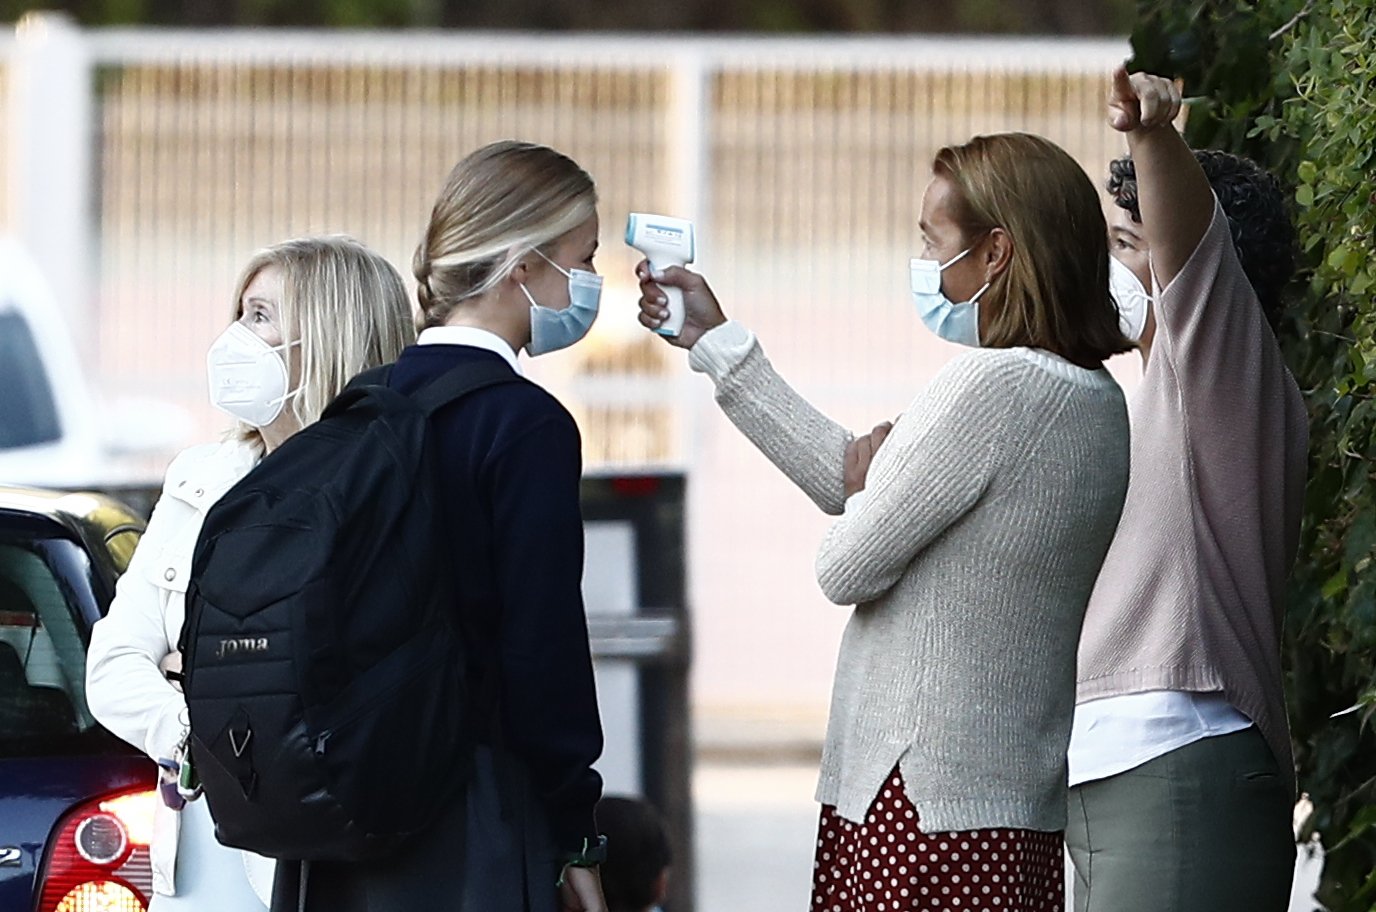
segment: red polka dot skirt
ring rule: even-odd
[[[919,828],[917,811],[904,793],[901,774],[896,768],[869,810],[864,823],[853,823],[838,816],[833,806],[822,807],[815,864],[811,912],[1061,912],[1064,907],[1063,834],[1019,829],[996,829],[926,833]]]

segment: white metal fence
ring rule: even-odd
[[[839,615],[824,608],[811,579],[811,555],[824,521],[730,430],[712,406],[704,380],[688,378],[683,358],[634,324],[633,254],[620,243],[626,212],[635,209],[684,214],[699,221],[701,264],[729,311],[759,332],[775,362],[814,402],[857,428],[895,415],[951,352],[920,330],[907,303],[907,258],[919,248],[916,214],[934,150],[980,132],[1024,128],[1060,142],[1098,182],[1121,144],[1103,122],[1106,73],[1128,52],[1125,41],[914,39],[671,39],[652,37],[77,30],[58,18],[29,19],[3,47],[0,153],[8,183],[0,198],[0,222],[29,246],[61,295],[96,382],[111,392],[161,396],[190,409],[204,438],[221,425],[204,398],[203,351],[227,319],[234,276],[255,248],[292,235],[343,231],[359,237],[407,269],[435,193],[453,162],[483,142],[512,136],[553,144],[583,163],[600,184],[605,310],[589,342],[537,362],[533,372],[568,403],[582,423],[589,466],[676,465],[690,472],[691,585],[698,612],[697,695],[703,703],[819,706],[826,698]],[[783,641],[777,668],[758,647]]]

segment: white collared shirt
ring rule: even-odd
[[[462,345],[484,349],[500,355],[512,368],[518,376],[523,376],[523,371],[518,361],[516,353],[505,339],[488,330],[476,327],[464,326],[443,326],[428,328],[422,331],[417,340],[418,345],[442,344]]]
[[[1228,734],[1251,727],[1253,722],[1230,704],[1222,692],[1152,691],[1096,699],[1077,705],[1074,712],[1072,733],[1068,751],[1069,783],[1072,787],[1091,781],[1118,775],[1180,748],[1204,739]]]

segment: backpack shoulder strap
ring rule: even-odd
[[[346,412],[360,402],[371,399],[389,400],[394,402],[404,397],[392,391],[387,385],[393,364],[385,364],[362,372],[350,380],[340,392],[327,406],[321,416],[321,420],[332,418]]]
[[[392,365],[385,365],[365,371],[353,378],[325,410],[322,419],[333,417],[348,410],[361,401],[371,399],[383,407],[405,407],[406,402],[421,410],[428,416],[448,404],[472,392],[486,387],[517,382],[527,382],[505,363],[485,359],[452,368],[409,397],[392,389],[387,385]]]
[[[429,416],[441,408],[479,389],[510,383],[528,382],[504,362],[484,359],[458,366],[446,372],[412,395],[413,401]]]
[[[358,374],[347,383],[341,393],[368,386],[386,386],[392,369],[393,364],[389,363],[366,370]]]

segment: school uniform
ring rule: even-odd
[[[601,794],[601,778],[591,767],[603,750],[582,596],[583,532],[580,503],[581,439],[573,418],[553,396],[532,382],[517,382],[484,389],[445,407],[434,416],[432,433],[442,474],[437,487],[451,525],[423,558],[453,566],[457,611],[471,635],[467,658],[474,692],[493,695],[468,784],[435,825],[394,855],[374,862],[307,864],[303,904],[298,905],[297,865],[282,864],[273,912],[298,909],[381,912],[425,908],[489,912],[556,912],[561,858],[596,836],[592,811]],[[501,338],[479,329],[446,327],[424,331],[418,345],[405,349],[389,374],[389,386],[412,394],[455,367],[485,359],[521,370],[514,353]],[[405,758],[398,756],[396,777],[409,788]]]

